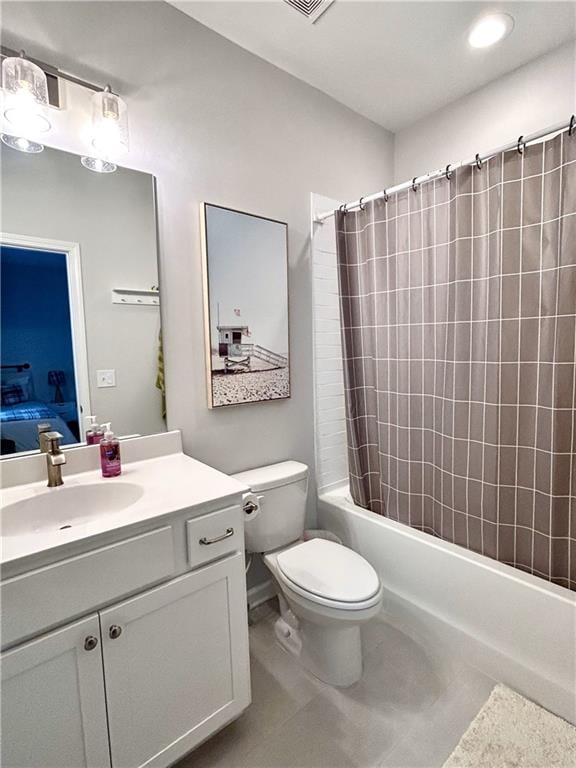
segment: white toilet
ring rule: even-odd
[[[358,681],[362,673],[362,658],[360,624],[373,618],[380,610],[382,599],[382,587],[377,573],[363,557],[343,545],[321,538],[303,541],[308,473],[307,465],[294,461],[288,461],[235,474],[235,478],[250,488],[256,499],[253,505],[247,498],[245,525],[246,549],[252,553],[262,553],[277,586],[281,612],[275,628],[278,640],[288,651],[297,656],[305,667],[323,681],[336,686],[348,686]]]

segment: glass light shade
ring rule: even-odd
[[[104,91],[95,93],[92,98],[92,129],[93,133],[92,144],[102,158],[129,151],[127,108],[125,102],[110,90],[108,85]]]
[[[83,156],[81,159],[81,163],[85,168],[98,173],[112,173],[116,171],[117,167],[115,163],[97,158],[93,157]]]
[[[44,132],[50,129],[50,123],[43,111],[48,104],[48,89],[46,76],[42,69],[24,57],[23,51],[19,57],[7,57],[2,63],[2,86],[5,92],[5,103],[4,116],[9,123],[21,134]]]
[[[44,145],[40,143],[28,140],[27,138],[15,136],[3,133],[0,137],[2,142],[3,143],[8,146],[19,151],[27,153],[41,153],[44,149]]]

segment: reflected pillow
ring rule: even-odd
[[[27,402],[32,399],[32,379],[30,374],[15,374],[11,376],[3,376],[1,387],[1,402],[3,406],[14,405],[23,402]]]

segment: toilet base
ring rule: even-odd
[[[275,623],[275,632],[277,640],[284,649],[297,658],[304,667],[323,682],[336,687],[348,687],[359,681],[362,675],[362,657],[360,627],[356,625],[338,628],[333,625],[320,625],[296,618],[288,608],[289,616],[280,616]]]

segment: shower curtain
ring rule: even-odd
[[[576,587],[576,137],[565,132],[547,141],[494,156],[477,167],[461,167],[451,175],[370,203],[358,212],[336,213],[350,482],[353,500],[365,508],[572,589]]]

